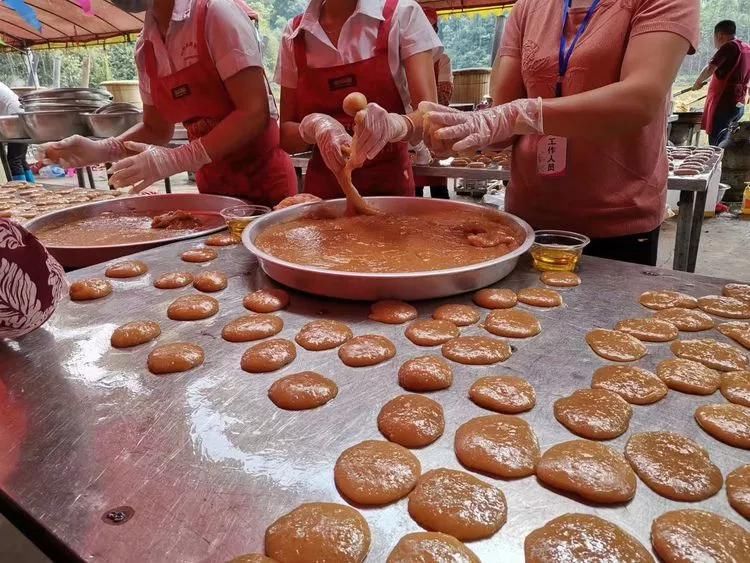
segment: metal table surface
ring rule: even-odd
[[[304,501],[343,501],[333,483],[333,464],[344,449],[365,439],[381,439],[375,420],[380,407],[388,400],[404,392],[397,384],[397,368],[408,358],[440,351],[416,347],[403,336],[404,327],[377,324],[367,320],[368,304],[324,300],[293,292],[290,307],[279,313],[285,324],[281,337],[292,339],[302,325],[314,318],[334,318],[348,323],[356,334],[381,333],[395,341],[398,357],[379,366],[359,369],[344,367],[335,351],[309,352],[299,349],[296,361],[276,374],[252,375],[240,370],[240,357],[249,344],[231,344],[220,339],[221,328],[231,319],[246,313],[241,302],[245,292],[271,284],[244,248],[222,249],[218,260],[203,266],[181,263],[178,254],[197,242],[175,243],[136,255],[151,266],[150,273],[134,281],[113,281],[114,293],[106,299],[87,303],[63,302],[48,325],[17,342],[0,343],[0,508],[44,544],[56,540],[49,552],[67,545],[68,553],[83,560],[158,562],[224,561],[243,553],[262,550],[265,527]],[[455,379],[452,388],[431,395],[446,411],[445,435],[432,445],[416,452],[424,471],[438,467],[461,468],[452,451],[455,429],[470,418],[490,414],[466,398],[471,383],[480,376],[509,372],[525,376],[537,389],[538,405],[523,416],[536,430],[542,450],[576,437],[553,419],[553,401],[589,384],[594,369],[607,363],[588,350],[583,337],[593,327],[612,327],[618,319],[648,314],[636,302],[642,290],[668,288],[699,295],[720,292],[723,280],[584,257],[581,287],[564,291],[565,307],[549,310],[534,309],[544,331],[533,339],[512,342],[516,352],[507,362],[489,368],[454,365]],[[664,511],[682,508],[705,508],[748,526],[729,506],[724,491],[701,503],[679,503],[664,499],[639,482],[636,498],[625,506],[593,506],[541,486],[534,477],[509,481],[478,476],[505,491],[509,522],[493,538],[469,544],[484,562],[522,561],[524,536],[547,521],[568,512],[595,513],[622,526],[648,547],[651,521]],[[724,475],[750,459],[750,453],[720,443],[703,432],[692,419],[698,405],[724,401],[720,394],[700,398],[671,391],[665,400],[650,407],[635,407],[628,434],[607,443],[621,452],[632,433],[656,429],[678,431],[705,446]],[[187,373],[158,377],[146,371],[146,356],[155,343],[120,352],[109,347],[110,332],[120,323],[149,318],[161,322],[160,344],[177,341],[198,342],[206,351],[205,365]],[[166,319],[166,304],[194,289],[159,291],[152,288],[153,278],[165,271],[219,269],[231,275],[228,288],[216,295],[222,304],[218,316],[204,321],[180,323]],[[267,387],[282,375],[313,369],[335,380],[339,387],[339,397],[320,409],[302,412],[282,412],[267,399]],[[361,509],[372,530],[372,545],[368,561],[381,563],[401,536],[420,528],[408,515],[406,499],[386,507]],[[537,274],[524,262],[516,272],[498,285],[514,289],[539,285]],[[106,525],[101,518],[109,509],[125,505],[136,511],[130,520],[119,526]],[[668,344],[649,345],[649,355],[638,364],[654,370],[658,361],[671,356]],[[441,302],[470,303],[469,294],[441,301],[416,303],[423,319]],[[71,280],[103,275],[104,264],[71,273]],[[462,330],[466,334],[482,334],[484,329],[474,326]],[[713,331],[700,336],[727,340]]]

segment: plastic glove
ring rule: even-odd
[[[424,142],[421,142],[413,148],[414,154],[413,164],[419,166],[425,166],[429,164],[432,160],[432,155],[430,151],[427,147]]]
[[[471,112],[456,112],[430,102],[421,102],[418,109],[425,114],[424,118],[430,138],[428,144],[435,143],[439,146],[441,142],[451,144],[453,151],[458,152],[481,149],[505,141],[514,135],[543,134],[542,98],[535,99],[522,99],[488,109]]]
[[[299,131],[302,138],[307,143],[316,144],[327,167],[336,174],[340,173],[346,163],[346,158],[345,154],[349,152],[352,142],[352,138],[341,123],[332,117],[324,114],[316,113],[305,117],[300,124]]]
[[[181,172],[195,171],[212,161],[206,152],[200,138],[185,145],[172,149],[132,142],[125,142],[125,148],[129,151],[137,154],[123,159],[113,165],[110,183],[117,188],[132,186],[131,193],[138,193],[151,185],[155,182]]]
[[[387,144],[404,140],[409,132],[409,121],[405,116],[393,113],[389,113],[376,103],[369,103],[367,107],[355,115],[355,125],[356,149],[352,157],[356,159],[353,166],[358,167],[362,165],[366,159],[372,160],[380,153]]]
[[[60,141],[43,144],[38,147],[36,153],[37,158],[45,165],[52,164],[58,164],[64,168],[76,168],[108,162],[115,162],[129,155],[124,142],[113,137],[95,141],[79,135],[74,135]]]

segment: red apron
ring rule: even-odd
[[[724,79],[720,79],[714,74],[710,80],[708,93],[701,124],[703,130],[710,134],[712,133],[716,115],[720,102],[724,94],[727,89],[736,89],[736,100],[744,103],[747,93],[747,84],[731,82],[737,69],[742,62],[744,57],[750,57],[750,45],[738,40],[733,40],[738,44],[740,51],[736,64]]]
[[[418,187],[423,188],[427,186],[434,186],[436,187],[447,186],[447,178],[432,177],[420,176],[415,176],[415,185]],[[439,62],[434,62],[434,71],[436,84],[437,86],[439,75]]]
[[[196,11],[198,61],[167,76],[159,76],[154,49],[151,41],[144,41],[146,72],[150,80],[153,103],[163,118],[170,123],[183,123],[191,141],[204,136],[236,108],[211,58],[205,38],[205,23],[208,0],[196,0],[193,6]],[[280,133],[278,123],[270,118],[265,130],[257,137],[217,162],[212,162],[200,168],[196,175],[197,184],[200,192],[242,197],[258,204],[273,206],[284,198],[296,193],[296,178],[290,158],[280,147]]]
[[[335,117],[351,134],[353,127],[353,118],[343,112],[342,105],[344,98],[352,92],[361,92],[372,102],[377,103],[389,112],[405,114],[405,107],[390,70],[388,59],[388,39],[398,0],[386,0],[376,44],[375,54],[372,58],[349,64],[326,68],[310,68],[307,63],[304,33],[299,33],[294,40],[295,57],[298,74],[298,83],[296,91],[297,121],[312,113],[322,113]],[[391,195],[414,196],[415,188],[408,148],[408,142],[387,144],[380,154],[353,173],[353,183],[364,196]],[[343,194],[334,175],[326,166],[319,151],[315,148],[306,174],[304,191],[325,199],[341,198]],[[301,23],[301,15],[294,19],[294,29]]]

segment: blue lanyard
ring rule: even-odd
[[[572,0],[563,0],[563,6],[562,29],[559,53],[559,69],[558,80],[556,86],[556,96],[561,98],[563,81],[564,77],[567,72],[572,55],[577,46],[578,42],[585,32],[601,0],[594,0],[589,8],[583,21],[579,27],[573,40],[569,48],[567,48],[566,31]]]

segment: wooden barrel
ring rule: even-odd
[[[484,96],[489,95],[489,88],[491,68],[472,68],[468,69],[457,70],[453,72],[454,84],[454,89],[452,99],[452,103],[465,103],[478,104],[483,101]]]

